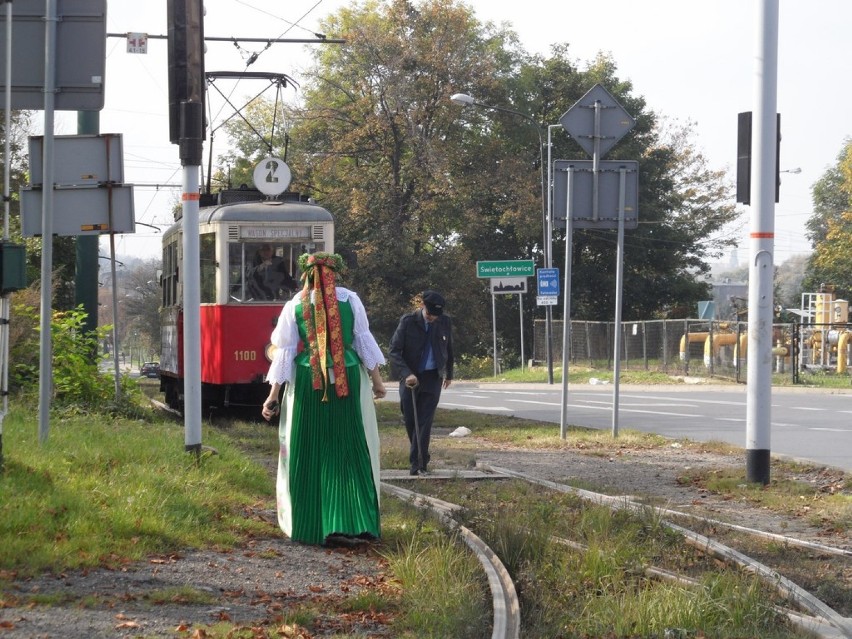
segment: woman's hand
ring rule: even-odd
[[[272,417],[280,413],[280,405],[278,401],[274,399],[267,399],[264,403],[262,409],[262,416],[266,421],[270,421]]]
[[[377,383],[373,382],[372,389],[374,399],[383,399],[386,395],[386,390],[384,384],[381,382]]]

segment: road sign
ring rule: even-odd
[[[507,260],[505,261],[477,261],[477,278],[510,277],[528,277],[534,275],[534,260]]]
[[[521,294],[527,292],[527,277],[498,277],[490,279],[491,290],[492,294]]]
[[[537,276],[537,291],[540,296],[551,296],[558,297],[560,293],[559,272],[559,268],[540,268],[536,270]]]
[[[554,165],[553,210],[553,220],[554,228],[565,228],[568,208],[567,194],[569,168],[573,175],[573,186],[571,196],[571,217],[574,228],[608,228],[613,229],[618,227],[621,168],[625,169],[625,192],[624,219],[625,229],[635,229],[638,224],[638,162],[634,160],[608,160],[599,162],[598,218],[594,221],[593,210],[593,200],[594,186],[592,160],[555,160]]]
[[[95,235],[103,233],[135,233],[135,223],[132,185],[115,185],[108,188],[93,187],[79,188],[54,188],[53,193],[54,209],[56,213],[52,221],[52,230],[54,235],[62,236]],[[24,237],[42,236],[42,202],[43,192],[42,188],[23,187],[20,189],[21,231]]]
[[[536,299],[538,306],[554,306],[558,304],[558,297],[549,295],[538,295]]]
[[[147,49],[148,37],[146,33],[138,33],[132,32],[127,34],[127,53],[138,54],[147,54]]]
[[[106,0],[58,0],[56,5],[55,88],[54,109],[59,110],[81,110],[100,111],[104,105],[104,77],[106,53]],[[14,35],[12,39],[12,68],[11,89],[12,109],[44,110],[45,72],[45,0],[16,0],[12,19]],[[6,37],[7,25],[5,9],[0,16],[0,68],[6,68]],[[0,99],[5,99],[5,87],[0,87]]]
[[[628,132],[634,127],[635,121],[607,90],[601,84],[596,84],[559,119],[562,126],[590,156],[594,156],[596,103],[600,103],[599,116],[599,155],[603,156]]]

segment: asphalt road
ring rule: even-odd
[[[618,428],[620,432],[627,429],[656,433],[670,438],[686,438],[697,441],[723,441],[745,448],[747,392],[745,386],[630,386],[621,384],[619,391]],[[773,388],[770,421],[770,450],[772,454],[814,462],[852,472],[852,389],[830,391],[794,388]],[[440,407],[507,415],[553,423],[559,428],[562,399],[561,384],[480,384],[457,382],[442,393]],[[613,430],[613,387],[609,385],[571,385],[567,388],[567,424]]]

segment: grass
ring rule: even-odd
[[[529,638],[670,636],[672,629],[682,629],[686,636],[720,637],[791,637],[800,636],[771,606],[783,604],[782,598],[751,575],[731,570],[720,570],[714,561],[682,543],[679,536],[667,529],[651,508],[634,514],[586,503],[573,496],[538,488],[515,480],[485,481],[472,484],[459,481],[432,483],[423,489],[440,498],[464,506],[462,523],[475,531],[502,559],[518,588],[522,613],[522,635]],[[693,576],[692,587],[647,578],[644,569],[651,566]],[[561,540],[575,543],[567,547]]]
[[[63,570],[103,565],[113,566],[177,548],[190,547],[227,546],[264,528],[262,521],[246,515],[248,509],[259,502],[274,508],[274,491],[263,468],[247,459],[237,445],[215,431],[208,432],[207,444],[219,452],[198,464],[183,451],[183,429],[172,422],[150,422],[71,417],[54,424],[45,443],[39,443],[33,415],[15,406],[4,421],[3,440],[5,456],[0,503],[0,569],[24,576],[51,569]]]
[[[465,381],[492,382],[539,383],[549,382],[547,367],[535,366],[522,369],[515,369],[505,370],[495,377],[493,375]],[[645,384],[656,385],[681,383],[683,379],[663,372],[639,370],[622,370],[620,376],[620,382],[627,384]],[[588,383],[590,376],[611,383],[613,379],[612,369],[600,368],[593,368],[582,365],[569,365],[568,376],[568,382],[573,384],[580,383]],[[553,371],[554,383],[561,383],[562,377],[562,366],[554,366]]]
[[[258,421],[218,420],[215,428],[205,427],[205,444],[217,450],[197,463],[183,451],[183,426],[170,418],[141,421],[72,417],[54,423],[47,443],[39,444],[34,416],[14,404],[4,423],[5,468],[0,480],[0,584],[32,574],[97,566],[118,567],[145,557],[189,547],[230,547],[255,535],[268,535],[270,526],[252,513],[274,508],[274,487],[269,478],[270,451],[277,451],[277,429]],[[687,628],[693,637],[697,629],[708,637],[794,636],[764,604],[773,599],[748,577],[703,569],[703,560],[664,530],[650,513],[635,515],[588,507],[574,497],[511,481],[470,484],[454,480],[445,484],[443,498],[465,506],[465,521],[496,550],[510,570],[521,593],[525,637],[620,636],[663,636],[670,631]],[[387,614],[397,637],[480,637],[486,635],[491,610],[481,569],[466,549],[430,517],[395,499],[382,499],[382,554],[394,579],[393,587],[335,601],[329,613],[307,602],[287,611],[280,636],[293,636],[298,627],[308,628],[323,614]],[[638,450],[672,445],[670,439],[626,430],[615,440],[600,430],[572,428],[564,441],[554,426],[508,417],[439,409],[435,427],[451,429],[463,424],[476,431],[476,438],[434,440],[433,460],[449,467],[471,468],[482,445],[536,449],[568,448],[608,456],[622,447]],[[849,525],[848,479],[840,478],[838,499],[821,487],[776,481],[768,487],[744,485],[735,475],[692,474],[681,479],[738,499],[761,499],[764,506],[781,510],[796,502],[815,511],[823,504],[840,503],[838,510],[821,509],[819,517],[836,517],[836,525]],[[408,442],[396,402],[378,402],[383,468],[407,468]],[[695,589],[648,581],[636,571],[648,562],[693,573],[701,580]],[[151,592],[152,602],[177,597],[193,602],[200,594],[192,590]],[[210,637],[247,636],[224,621],[207,629]],[[575,540],[588,547],[583,553],[554,542],[553,537]],[[709,446],[678,441],[681,446]],[[842,587],[837,598],[850,597]]]
[[[440,639],[451,637],[461,639],[473,639],[484,636],[483,629],[488,629],[491,614],[487,583],[480,565],[464,544],[456,539],[430,516],[408,504],[395,500],[383,499],[383,548],[382,553],[401,589],[398,609],[401,613],[394,625],[397,632],[393,636],[409,638]]]
[[[696,485],[716,494],[725,495],[727,499],[746,501],[774,512],[800,516],[812,524],[830,530],[844,531],[852,528],[852,479],[839,472],[826,469],[815,469],[796,462],[775,460],[771,473],[773,478],[768,486],[745,482],[741,471],[731,468],[685,472],[679,479],[680,483]],[[815,476],[823,480],[820,484],[801,476]]]
[[[619,378],[621,384],[648,385],[660,385],[683,384],[686,376],[674,366],[669,372],[628,368],[623,362]],[[501,371],[497,376],[491,375],[463,381],[490,382],[541,383],[549,382],[547,368],[542,365]],[[848,389],[852,384],[852,377],[849,373],[841,374],[831,371],[801,371],[798,386],[817,388]],[[592,366],[585,364],[569,365],[568,382],[572,384],[587,384],[590,378],[596,378],[602,382],[612,383],[613,377],[612,363],[600,362]],[[730,375],[709,376],[703,365],[695,365],[688,376],[702,378],[714,384],[736,384],[735,379]],[[793,386],[792,373],[772,374],[772,386]],[[562,367],[554,364],[553,375],[554,383],[562,383]],[[741,379],[745,380],[747,371],[741,371]]]

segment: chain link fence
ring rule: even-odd
[[[621,323],[620,370],[643,370],[683,376],[727,378],[745,383],[747,374],[748,322],[713,321],[694,319],[656,320]],[[775,375],[788,376],[793,383],[807,383],[808,375],[849,375],[850,344],[852,336],[852,324],[799,324],[779,323],[772,326],[772,366]],[[573,320],[571,324],[569,357],[571,365],[586,366],[595,369],[612,369],[615,323]],[[547,362],[547,343],[544,320],[535,320],[533,357],[536,362]],[[563,327],[562,320],[553,320],[553,361],[561,364]]]

